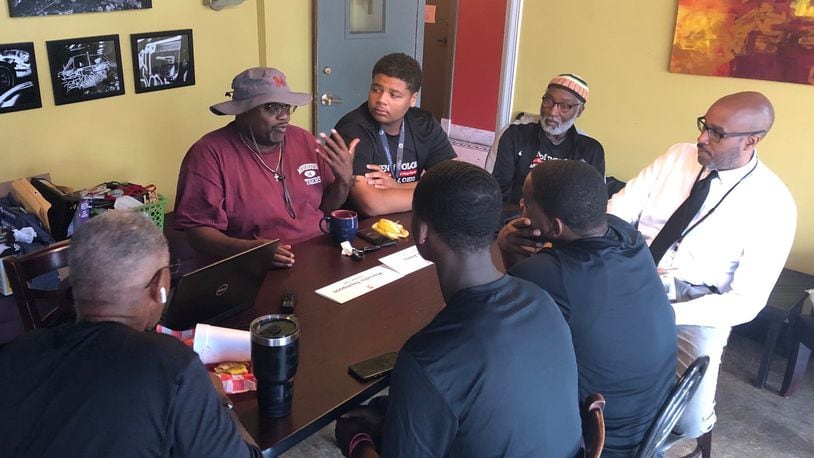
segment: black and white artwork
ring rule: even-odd
[[[55,101],[58,105],[124,94],[124,87],[119,40],[118,34],[106,36],[88,37],[46,42]]]
[[[62,15],[95,12],[105,12],[136,9],[144,9],[152,7],[152,0],[8,0],[10,17],[15,17],[57,15]]]
[[[138,34],[131,35],[131,43],[136,93],[153,91],[191,85],[195,84],[192,29]]]
[[[0,113],[4,113],[42,107],[41,101],[33,43],[0,44]]]

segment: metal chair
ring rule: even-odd
[[[500,138],[511,124],[523,124],[539,122],[541,118],[539,114],[520,112],[510,124],[505,126],[498,132],[496,132],[493,143],[491,146],[486,158],[484,168],[491,173],[493,172],[497,156],[497,152]]]
[[[581,412],[584,447],[584,458],[599,458],[603,450],[605,438],[605,433],[604,416],[603,412],[605,405],[605,398],[599,393],[589,394],[582,406]]]
[[[68,266],[68,259],[69,239],[51,245],[41,250],[21,256],[11,256],[4,258],[3,263],[17,303],[20,316],[25,330],[27,331],[56,324],[69,318],[73,312],[66,290],[45,290],[35,289],[30,286],[30,281],[39,276]],[[41,313],[41,309],[47,306],[45,313]]]
[[[684,372],[662,404],[653,422],[647,431],[642,442],[637,451],[636,458],[649,458],[657,456],[662,450],[663,445],[689,403],[701,382],[709,364],[709,356],[700,356]]]
[[[696,441],[697,446],[692,452],[682,457],[683,458],[692,458],[700,456],[703,458],[710,458],[711,454],[712,436],[712,429],[710,431],[697,438]]]
[[[780,394],[785,397],[794,395],[798,390],[803,380],[814,343],[814,316],[810,315],[798,315],[792,319],[790,330],[790,335],[792,343],[792,347],[781,388]]]

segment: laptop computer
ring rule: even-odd
[[[192,329],[197,323],[216,324],[232,316],[253,306],[258,292],[271,266],[271,260],[280,242],[275,240],[229,257],[184,275],[171,293],[170,299],[161,320],[161,324],[171,329],[179,330]]]

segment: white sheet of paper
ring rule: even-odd
[[[348,301],[390,283],[403,277],[403,275],[384,266],[377,266],[346,278],[314,291],[318,294],[330,300],[343,304]]]
[[[406,275],[433,264],[432,262],[426,260],[419,254],[416,246],[414,246],[407,248],[387,256],[380,258],[379,261],[402,275]]]

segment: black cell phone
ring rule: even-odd
[[[283,295],[281,301],[281,305],[280,310],[281,314],[285,314],[289,315],[294,314],[297,296],[295,291],[287,290]]]
[[[398,354],[397,352],[390,352],[353,364],[348,367],[348,372],[359,381],[364,383],[383,376],[393,370]]]
[[[397,242],[381,234],[370,228],[358,230],[357,235],[364,240],[372,244],[384,247],[393,245]]]

